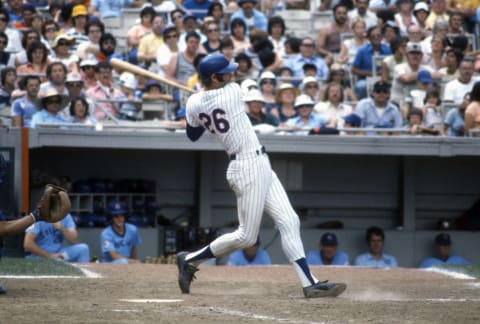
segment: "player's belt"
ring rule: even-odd
[[[230,157],[230,160],[243,159],[252,157],[259,156],[266,153],[266,150],[264,146],[260,147],[262,148],[256,150],[252,152],[240,153],[232,154],[228,157]]]

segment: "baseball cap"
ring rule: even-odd
[[[256,4],[259,2],[256,0],[237,0],[237,4],[240,6],[244,3],[250,2],[251,3]]]
[[[408,42],[407,45],[406,49],[407,53],[416,52],[424,53],[423,52],[422,47],[420,43],[412,42]]]
[[[361,117],[354,113],[352,113],[343,117],[344,121],[349,124],[353,127],[360,127],[361,125]]]
[[[109,215],[116,215],[125,214],[128,212],[124,203],[120,201],[113,201],[109,203],[108,207],[108,211]]]
[[[321,245],[326,246],[336,246],[338,245],[338,241],[336,236],[334,233],[328,232],[323,234],[320,241]]]
[[[126,88],[132,89],[136,89],[137,87],[138,82],[135,78],[134,74],[130,72],[123,72],[120,76],[119,81],[119,85],[123,86]]]
[[[186,13],[183,17],[183,22],[184,22],[189,19],[192,19],[196,21],[197,23],[197,17],[192,13]]]
[[[433,81],[430,72],[427,70],[421,70],[417,73],[417,77],[420,82],[425,83],[432,83]]]
[[[304,89],[307,84],[312,83],[318,84],[318,82],[316,78],[312,76],[308,76],[303,79],[301,84],[301,88]]]
[[[163,35],[167,32],[171,30],[176,30],[177,26],[171,23],[169,24],[168,24],[164,27],[162,31],[162,35]]]
[[[259,85],[263,80],[268,79],[276,79],[276,77],[274,73],[270,71],[264,71],[260,76],[259,80],[258,81]]]
[[[86,59],[81,61],[80,65],[81,69],[82,67],[91,66],[96,66],[98,63],[98,61],[94,59]]]
[[[382,81],[378,81],[374,84],[373,88],[373,92],[389,92],[391,87],[390,83]]]
[[[312,108],[315,104],[315,103],[311,98],[309,95],[302,94],[295,98],[294,108],[297,108],[301,106],[312,106]]]
[[[265,100],[262,94],[259,90],[255,89],[252,89],[248,91],[243,100],[245,102],[255,102],[253,101],[261,102],[265,103]]]
[[[161,83],[155,80],[148,80],[145,85],[146,90],[148,91],[151,87],[156,86],[160,88],[160,89],[162,88]]]
[[[422,10],[426,12],[427,13],[431,12],[430,11],[426,3],[424,2],[417,2],[413,10],[414,13]]]
[[[435,239],[435,244],[437,245],[441,245],[443,246],[447,245],[447,246],[451,245],[451,239],[449,234],[445,233],[441,233],[437,235]]]
[[[88,16],[88,13],[86,7],[83,5],[76,5],[75,7],[74,5],[71,16],[73,18],[79,16]]]
[[[206,56],[200,63],[198,68],[201,79],[207,79],[211,76],[215,74],[226,74],[237,70],[238,65],[237,63],[229,62],[223,54],[216,53],[212,54]]]
[[[66,77],[65,83],[66,82],[83,82],[83,80],[81,76],[78,72],[69,72]]]

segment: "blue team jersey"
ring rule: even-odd
[[[422,268],[428,268],[437,265],[447,264],[460,265],[467,265],[471,264],[471,263],[462,257],[458,256],[449,256],[447,260],[442,260],[435,257],[430,257],[426,259],[421,263],[419,267]]]
[[[320,252],[321,251],[315,250],[317,251],[309,251],[306,257],[308,265],[324,265]],[[348,255],[344,252],[337,250],[330,265],[349,265],[349,260]]]
[[[64,237],[63,233],[55,228],[52,223],[42,221],[38,221],[26,229],[26,233],[32,233],[36,235],[35,239],[35,243],[41,248],[49,253],[57,253],[61,250]],[[68,214],[65,218],[60,221],[63,227],[67,229],[76,228],[76,226],[70,214]]]
[[[238,250],[230,254],[229,259],[227,264],[233,266],[259,265],[270,265],[271,263],[270,258],[266,250],[262,249],[258,249],[255,257],[252,261],[248,261],[245,257],[243,250]]]
[[[358,256],[357,257],[355,263],[356,266],[360,266],[380,268],[394,268],[398,266],[397,263],[396,258],[393,256],[385,254],[382,254],[381,258],[378,260],[373,257],[370,253],[366,253]]]
[[[141,244],[142,243],[139,235],[137,227],[131,224],[125,223],[125,230],[123,235],[118,234],[112,227],[113,226],[108,226],[101,234],[101,239],[102,261],[105,262],[109,262],[113,261],[109,253],[110,251],[114,251],[118,253],[126,258],[130,257],[132,248]]]

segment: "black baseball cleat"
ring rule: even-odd
[[[177,255],[177,264],[179,272],[178,280],[179,286],[182,292],[183,293],[188,294],[190,291],[190,285],[192,281],[196,278],[194,274],[198,271],[198,268],[188,263],[185,259],[188,252],[179,252]]]
[[[342,293],[346,288],[346,284],[342,283],[333,283],[326,281],[322,281],[307,287],[303,287],[304,296],[307,298],[333,297],[336,297]]]

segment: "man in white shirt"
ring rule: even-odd
[[[478,81],[478,77],[473,77],[474,69],[474,59],[470,57],[464,57],[459,66],[459,77],[456,79],[447,83],[445,87],[444,94],[442,100],[446,103],[453,103],[458,105],[461,104],[466,93],[471,91],[475,82]]]
[[[375,13],[369,10],[369,0],[356,0],[356,4],[354,9],[348,12],[349,21],[351,22],[358,17],[362,18],[366,23],[366,29],[368,30],[369,28],[377,25],[377,17]]]

